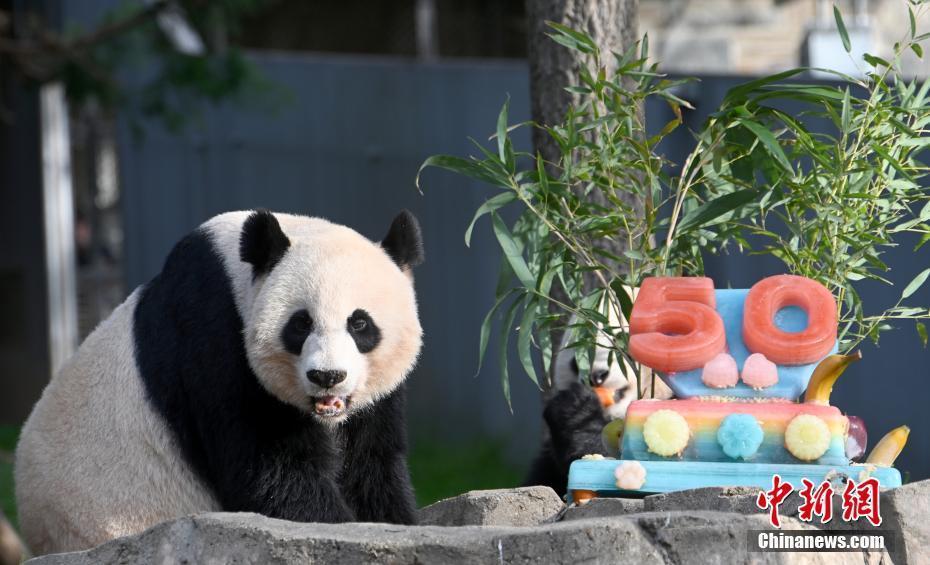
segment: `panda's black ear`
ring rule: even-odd
[[[421,229],[418,221],[414,215],[407,210],[402,210],[393,220],[387,234],[381,242],[381,246],[402,270],[408,270],[424,262],[424,253]]]
[[[278,263],[290,246],[290,241],[282,230],[278,221],[272,213],[266,210],[257,210],[250,215],[243,224],[240,240],[240,256],[241,260],[252,265],[254,277],[266,274]]]

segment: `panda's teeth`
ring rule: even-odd
[[[327,395],[326,396],[316,397],[314,399],[314,409],[316,413],[321,416],[337,416],[341,414],[345,411],[347,403],[347,399],[341,396]]]

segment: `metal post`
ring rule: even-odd
[[[67,104],[61,83],[49,83],[40,88],[40,112],[42,159],[42,185],[46,264],[48,287],[48,322],[50,367],[53,375],[76,349],[78,337],[74,229],[74,211],[70,155],[70,145]]]

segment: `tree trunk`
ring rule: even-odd
[[[551,125],[562,121],[568,108],[578,102],[578,96],[565,90],[566,86],[576,83],[581,61],[576,53],[552,41],[546,34],[549,30],[546,21],[552,21],[589,34],[597,44],[602,54],[602,64],[608,65],[608,73],[615,61],[611,53],[622,53],[639,39],[637,22],[638,0],[527,0],[531,102],[533,120],[539,124]],[[559,163],[560,150],[544,130],[537,128],[533,132],[534,147],[548,163]],[[626,249],[626,237],[620,233],[594,243],[620,257]],[[593,275],[587,274],[585,278],[586,287],[593,288],[597,283]],[[601,193],[593,192],[591,196],[596,202],[606,205],[606,200]],[[553,332],[553,344],[560,344],[562,332]],[[560,289],[553,288],[553,294],[560,299],[564,297]],[[641,203],[629,202],[637,211],[642,209]],[[623,265],[614,265],[621,273]]]
[[[637,22],[638,0],[527,0],[530,77],[530,84],[533,120],[541,124],[553,124],[562,121],[568,107],[577,101],[577,96],[566,91],[564,87],[576,82],[580,65],[577,54],[551,40],[546,34],[550,31],[545,22],[551,21],[588,33],[595,41],[604,55],[604,64],[614,64],[611,52],[622,53],[639,39]],[[546,132],[536,129],[533,135],[534,148],[548,161],[557,162],[559,154],[558,146],[550,140]]]

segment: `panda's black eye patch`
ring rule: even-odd
[[[285,348],[289,352],[295,355],[299,355],[307,338],[313,330],[313,320],[307,310],[299,310],[293,314],[284,327],[281,338]]]
[[[580,371],[579,368],[576,358],[573,355],[571,359],[570,366],[571,370],[573,371],[575,375],[578,375]]]
[[[373,350],[380,343],[381,335],[379,328],[375,324],[368,312],[362,309],[356,309],[347,320],[347,330],[355,342],[358,349],[361,353],[367,353]]]

